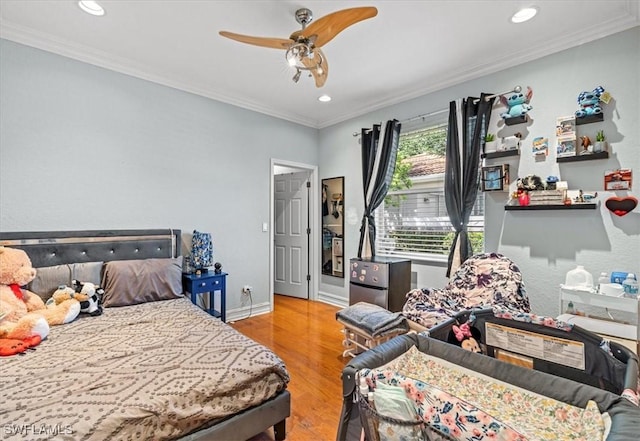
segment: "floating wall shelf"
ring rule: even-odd
[[[577,204],[563,205],[530,205],[526,206],[514,205],[506,205],[505,208],[506,211],[531,210],[566,210],[589,209],[597,209],[597,203],[575,203]]]
[[[599,113],[601,114],[589,115],[582,117],[576,117],[575,122],[576,120],[576,125],[581,125],[593,123],[600,122],[604,121],[604,113]]]
[[[606,159],[609,157],[609,153],[606,151],[603,152],[573,156],[559,157],[555,161],[559,163],[564,162],[574,162],[592,160],[602,159]]]
[[[514,117],[504,119],[504,121],[505,125],[510,126],[525,123],[528,121],[526,113],[525,115]]]
[[[511,149],[513,150],[500,151],[484,153],[481,156],[482,158],[491,159],[512,156],[518,156],[520,153],[518,149]]]

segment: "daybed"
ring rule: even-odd
[[[640,410],[628,400],[614,393],[560,377],[503,362],[484,355],[473,353],[421,334],[409,334],[399,336],[356,357],[343,369],[343,406],[336,440],[358,440],[362,429],[360,406],[356,392],[360,390],[359,375],[375,375],[381,381],[393,380],[393,372],[412,378],[408,371],[434,377],[421,383],[414,382],[413,396],[430,396],[432,401],[425,408],[424,419],[448,433],[428,431],[430,438],[413,437],[410,439],[463,439],[465,431],[470,430],[472,439],[501,439],[497,436],[525,432],[529,436],[512,438],[521,440],[574,439],[572,430],[576,425],[575,415],[579,415],[588,434],[587,440],[628,441],[637,440],[640,423]],[[480,412],[484,405],[470,405],[470,399],[502,401],[502,413],[486,415]],[[382,428],[383,420],[372,420],[372,413],[362,411],[370,440],[375,438],[370,431]],[[441,385],[433,387],[432,382],[449,372],[462,376],[446,388]],[[540,399],[541,407],[532,407],[516,416],[510,414],[517,408],[525,408],[532,402],[520,400],[524,396]],[[510,421],[519,418],[527,428],[510,425],[501,419],[507,420],[507,413]],[[555,438],[555,434],[567,424],[571,429],[565,432],[569,437]],[[391,362],[392,373],[382,370],[376,373],[371,371]],[[550,424],[531,428],[527,424],[539,422],[544,420]],[[428,414],[434,402],[443,404],[434,413]],[[365,386],[365,393],[372,380],[369,376]],[[540,430],[547,435],[533,434],[532,430]],[[592,437],[594,429],[598,431],[600,437]],[[460,410],[457,414],[450,414],[452,408]],[[495,385],[487,386],[489,382],[498,380]],[[398,433],[397,427],[385,426],[394,430]]]
[[[281,359],[267,348],[244,336],[218,319],[210,316],[181,294],[180,230],[119,230],[109,231],[0,233],[0,245],[24,249],[42,276],[31,283],[32,292],[60,277],[64,270],[67,278],[96,278],[102,273],[105,296],[114,306],[106,307],[100,316],[82,315],[69,324],[52,327],[49,336],[32,351],[0,360],[0,375],[3,391],[0,400],[0,419],[3,423],[2,439],[58,439],[109,440],[132,439],[163,440],[245,440],[273,426],[277,440],[285,439],[285,420],[290,414],[290,395],[286,388],[289,376]]]
[[[520,270],[515,263],[503,255],[496,253],[483,253],[472,256],[463,263],[452,276],[448,284],[443,289],[433,288],[414,289],[407,294],[402,313],[410,322],[412,328],[418,332],[426,330],[455,316],[458,312],[470,309],[499,305],[515,311],[530,312],[530,306]]]

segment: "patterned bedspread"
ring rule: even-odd
[[[105,308],[103,315],[98,317],[82,316],[70,324],[53,327],[47,340],[25,355],[0,359],[0,378],[2,382],[0,405],[1,437],[8,440],[41,439],[105,440],[138,439],[161,440],[174,439],[194,431],[213,421],[233,414],[264,401],[286,388],[289,377],[282,360],[267,348],[246,337],[193,305],[187,298],[116,308]]]

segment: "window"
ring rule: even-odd
[[[409,131],[400,135],[398,158],[392,186],[385,200],[375,211],[376,231],[376,251],[378,255],[406,257],[416,260],[445,260],[455,235],[449,220],[444,197],[445,150],[446,144],[447,126],[444,122],[425,128]],[[484,243],[484,194],[479,191],[468,226],[469,234],[474,253],[482,252]]]

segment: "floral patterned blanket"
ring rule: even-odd
[[[452,277],[449,283],[442,289],[429,288],[415,289],[406,294],[406,301],[402,312],[404,316],[428,329],[454,316],[462,310],[499,305],[515,311],[530,312],[530,305],[523,281],[521,272],[515,263],[506,257],[496,253],[486,253],[473,256],[461,265]]]
[[[515,441],[536,440],[555,441],[596,441],[604,438],[605,424],[596,404],[592,401],[583,409],[511,385],[421,352],[413,346],[409,351],[381,368],[360,370],[360,377],[365,379],[370,389],[375,391],[378,382],[401,387],[415,405],[417,420],[422,421],[446,439],[483,441],[488,440],[506,440]],[[385,431],[381,439],[402,439],[407,428],[382,424]]]

